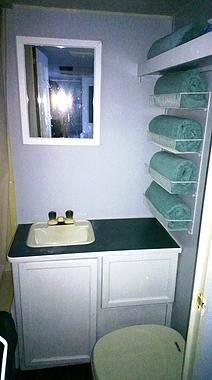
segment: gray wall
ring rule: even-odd
[[[148,95],[152,90],[153,80],[145,80],[140,83],[136,75],[136,64],[145,60],[147,51],[154,40],[170,32],[171,28],[171,19],[166,17],[144,16],[74,12],[62,10],[51,10],[39,8],[24,8],[18,7],[7,11],[8,67],[8,122],[12,145],[12,156],[14,168],[18,223],[24,223],[40,220],[45,220],[50,209],[55,209],[58,213],[62,213],[67,209],[73,209],[78,216],[90,218],[135,217],[152,216],[143,205],[142,195],[149,183],[149,179],[144,170],[144,163],[148,161],[155,149],[151,144],[147,144],[146,134],[148,121],[159,111],[151,109],[148,105]],[[23,145],[22,141],[18,92],[15,35],[22,35],[101,40],[103,44],[102,76],[101,119],[101,145],[96,147],[39,146]]]
[[[193,225],[193,229],[192,234],[185,232],[177,232],[173,233],[174,236],[183,248],[183,251],[179,258],[177,282],[176,287],[175,302],[173,307],[172,322],[172,327],[181,332],[185,337],[187,333],[187,326],[189,321],[190,305],[193,287],[194,272],[195,268],[198,245],[199,233],[205,186],[207,171],[208,159],[210,151],[211,141],[212,105],[210,105],[208,112],[208,122],[206,125],[207,118],[207,114],[204,110],[182,111],[182,116],[199,121],[205,134],[205,141],[202,147],[201,156],[197,155],[190,155],[189,158],[196,162],[197,168],[200,168],[199,186],[197,190],[196,197],[184,196],[184,200],[193,209],[196,202],[196,210]],[[204,76],[208,84],[208,90],[211,90],[212,82],[212,78],[211,74],[202,72],[202,76]],[[179,111],[178,114],[180,116]]]
[[[207,308],[205,313],[201,320],[201,324],[199,334],[199,339],[197,349],[197,354],[196,361],[194,366],[192,380],[210,379],[212,376],[212,368],[211,364],[212,344],[211,334],[212,322],[212,282],[209,278],[209,273],[211,276],[211,271],[208,267],[208,280],[207,287],[205,290],[205,295],[207,298]],[[196,244],[196,249],[184,249],[184,259],[181,260],[179,267],[179,273],[176,292],[176,300],[173,317],[173,323],[174,327],[182,327],[182,310],[184,317],[184,322],[186,319],[186,315],[189,311],[187,307],[185,308],[182,307],[185,302],[185,298],[187,298],[192,289],[192,278],[189,274],[195,265],[195,257],[197,246]],[[187,4],[180,13],[179,12],[175,19],[175,29],[177,29],[183,25],[187,24],[193,21],[201,21],[205,22],[212,17],[212,4],[211,0],[193,0],[191,4]],[[209,79],[210,87],[210,91],[212,88],[212,77],[211,73]],[[212,116],[210,112],[209,125],[211,125]],[[184,292],[186,288],[188,292]],[[199,252],[200,256],[201,252]]]
[[[172,317],[172,327],[176,329],[186,336],[187,332],[187,328],[189,321],[190,305],[192,293],[196,258],[198,247],[198,239],[202,205],[204,193],[205,175],[206,177],[208,157],[210,149],[211,139],[211,110],[210,108],[209,125],[206,137],[206,141],[203,159],[203,162],[201,178],[197,204],[197,216],[194,223],[194,232],[192,235],[175,233],[175,236],[183,247],[183,253],[180,257],[178,268],[178,273],[175,300]],[[191,0],[183,6],[180,12],[175,16],[174,29],[176,30],[182,26],[194,22],[202,22],[206,25],[208,19],[212,18],[212,5],[211,0]],[[212,80],[212,76],[208,74],[207,78],[209,85],[209,89],[211,92]]]
[[[177,29],[182,26],[195,21],[206,22],[207,22],[208,19],[212,18],[212,4],[211,0],[189,0],[191,1],[185,3],[181,10],[181,11],[176,14],[175,19],[175,29]]]

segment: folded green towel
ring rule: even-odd
[[[181,201],[177,195],[170,194],[159,185],[153,181],[145,193],[146,197],[150,202],[165,219],[168,220],[168,229],[183,229],[187,227],[188,223],[187,221],[191,219],[191,212],[188,206]]]
[[[184,26],[176,31],[165,36],[154,42],[150,48],[147,55],[147,59],[153,58],[155,56],[176,47],[193,39],[198,37],[202,34],[204,33],[204,29],[205,25],[198,23],[195,23]]]
[[[150,121],[149,126],[149,131],[153,133],[167,137],[174,140],[193,139],[202,139],[203,135],[201,125],[197,122],[193,120],[188,119],[175,116],[167,115],[158,115]],[[201,145],[201,141],[176,141],[175,149],[181,152],[191,151],[192,152],[198,152]]]
[[[165,94],[169,94],[189,92],[189,93],[196,92],[207,92],[208,87],[207,83],[203,78],[197,69],[193,69],[191,70],[181,71],[169,73],[162,76],[158,79],[154,87],[154,94],[156,95]],[[186,108],[201,108],[207,107],[208,98],[207,94],[183,94],[181,97],[181,102],[180,106]]]
[[[150,172],[151,174],[151,169],[155,170],[159,175],[157,179],[160,183],[161,179],[160,175],[164,177],[171,181],[171,186],[170,191],[175,194],[186,193],[192,193],[194,190],[194,184],[190,183],[172,183],[172,181],[176,182],[184,181],[182,182],[191,181],[195,181],[197,174],[197,169],[195,164],[191,160],[182,158],[171,153],[161,151],[154,154],[150,161]],[[160,185],[165,185],[162,181]]]

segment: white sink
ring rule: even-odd
[[[74,220],[74,224],[64,225],[54,225],[50,226],[46,223],[36,223],[32,225],[29,231],[26,244],[30,247],[36,248],[37,247],[63,246],[72,245],[77,245],[88,244],[92,243],[95,239],[94,232],[92,226],[90,222],[86,220]]]

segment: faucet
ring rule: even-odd
[[[53,225],[57,225],[58,221],[57,223],[56,214],[56,212],[55,211],[51,211],[48,213],[49,221],[48,219],[48,224],[49,226]]]
[[[73,215],[73,211],[71,210],[67,210],[65,213],[65,217],[66,215],[64,222],[66,224],[73,224],[74,222]]]
[[[73,224],[74,222],[73,215],[73,211],[71,210],[67,210],[65,213],[65,217],[63,216],[56,216],[56,212],[54,211],[50,211],[48,214],[49,218],[48,223],[49,226],[56,225]]]

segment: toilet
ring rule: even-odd
[[[93,380],[181,380],[185,341],[179,333],[171,328],[159,325],[136,325],[119,329],[105,335],[95,344],[92,354],[91,361]]]

